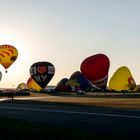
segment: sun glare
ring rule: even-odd
[[[29,42],[23,39],[25,39],[25,34],[19,34],[15,32],[14,34],[0,34],[0,45],[1,45],[5,44],[14,46],[18,51],[18,56],[16,60],[7,70],[8,70],[8,74],[6,76],[5,71],[5,69],[1,66],[0,65],[0,70],[2,73],[3,74],[1,82],[1,87],[12,87],[14,83],[14,85],[18,84],[18,83],[23,81],[21,81],[22,79],[25,83],[29,77],[29,73],[30,61],[31,56],[29,48],[30,48]],[[11,84],[10,82],[11,80]]]

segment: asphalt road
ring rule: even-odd
[[[70,128],[74,128],[80,130],[81,130],[86,133],[87,132],[94,132],[100,134],[106,134],[108,133],[114,135],[120,135],[129,137],[138,138],[140,135],[140,110],[129,110],[115,109],[99,107],[87,106],[62,105],[50,104],[46,105],[28,104],[22,104],[24,103],[19,104],[8,102],[10,103],[2,103],[1,101],[0,106],[0,117],[6,117],[19,119],[38,123],[48,124],[60,127]]]

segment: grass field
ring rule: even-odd
[[[45,97],[44,99],[40,99],[34,98],[36,99],[31,99],[30,102],[35,102],[35,101],[39,103],[51,103],[68,104],[72,104],[87,105],[94,106],[111,107],[117,108],[132,109],[140,109],[140,93],[121,94],[115,93],[107,94],[109,93],[88,93],[85,95],[79,95],[64,93],[60,93],[54,96],[45,94],[31,93],[30,97]],[[28,101],[29,103],[29,100]]]

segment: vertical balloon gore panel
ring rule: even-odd
[[[49,62],[36,62],[38,63],[34,63],[30,68],[30,74],[31,76],[34,80],[41,88],[45,88],[46,86],[50,81],[54,75],[55,73],[55,67]]]
[[[27,87],[30,89],[34,89],[38,91],[42,89],[32,78],[31,76],[27,81]]]
[[[105,89],[107,84],[108,77],[108,73],[110,65],[110,61],[108,57],[106,55],[102,54],[97,54],[86,58],[81,64],[80,68],[83,75],[96,86],[100,88],[101,88]]]

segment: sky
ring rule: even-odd
[[[0,0],[0,44],[10,44],[16,47],[18,51],[18,58],[8,69],[8,73],[5,73],[5,69],[0,65],[0,70],[2,73],[2,78],[0,82],[0,88],[15,88],[21,82],[27,83],[27,81],[30,76],[29,70],[31,65],[36,62],[43,61],[51,62],[55,67],[55,75],[49,83],[48,85],[55,85],[63,78],[69,78],[74,71],[80,70],[80,66],[83,60],[88,57],[95,54],[102,53],[108,56],[110,60],[109,79],[120,66],[127,66],[130,70],[137,84],[140,84],[140,30],[140,0]]]

